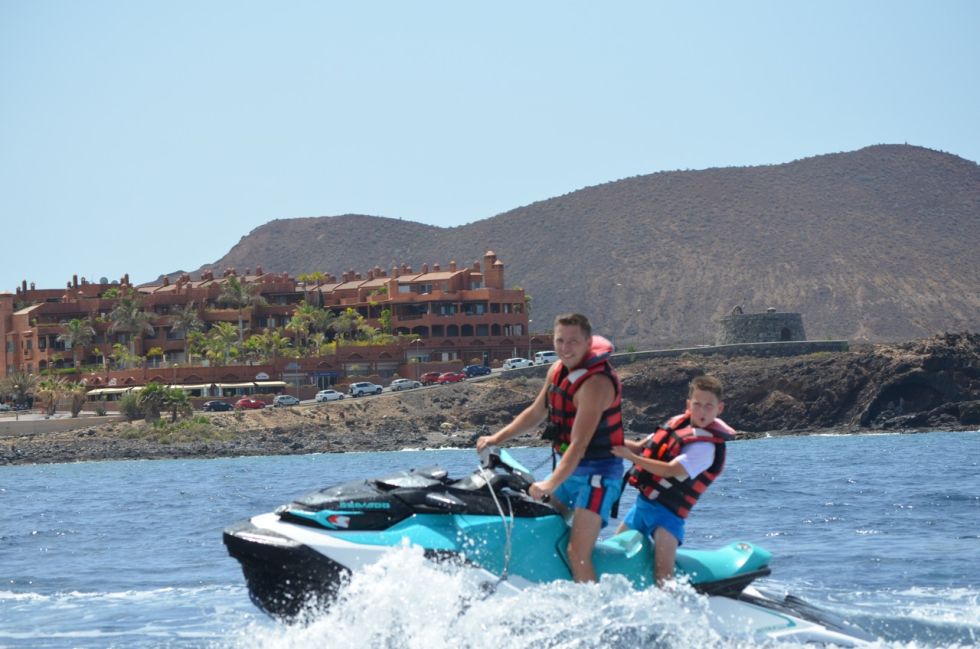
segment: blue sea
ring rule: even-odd
[[[460,477],[475,468],[476,453],[462,450],[410,451],[167,461],[120,461],[0,467],[0,647],[205,647],[209,648],[402,647],[599,647],[640,624],[661,630],[657,647],[732,647],[731,641],[710,637],[691,615],[690,602],[662,592],[635,593],[612,579],[596,585],[545,585],[512,598],[490,598],[459,613],[465,575],[426,563],[417,549],[398,548],[376,569],[357,576],[342,603],[305,627],[286,627],[268,618],[250,604],[238,564],[226,554],[220,535],[225,526],[284,503],[314,487],[438,463]],[[702,500],[688,522],[686,547],[713,548],[739,539],[757,543],[774,553],[773,574],[762,583],[769,591],[788,592],[855,621],[881,639],[878,646],[908,649],[977,645],[980,634],[980,432],[780,437],[731,443],[726,472]],[[542,476],[550,466],[545,449],[514,449],[514,456]],[[623,512],[634,496],[627,490]]]

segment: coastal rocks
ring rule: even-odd
[[[839,428],[859,430],[922,428],[954,428],[975,425],[980,417],[974,403],[980,396],[980,334],[944,334],[926,340],[896,345],[878,345],[839,354],[820,353],[791,358],[722,360],[717,357],[649,361],[641,367],[624,366],[624,398],[631,402],[623,408],[644,433],[678,411],[685,399],[687,378],[704,372],[717,375],[726,388],[724,419],[744,432],[787,431]]]
[[[623,414],[630,436],[647,434],[683,408],[690,379],[705,372],[718,376],[726,387],[724,418],[745,438],[774,434],[915,430],[953,430],[980,426],[980,334],[946,334],[925,340],[895,345],[870,345],[847,352],[772,358],[731,358],[722,355],[650,359],[630,363],[627,356],[613,360],[623,380]],[[499,429],[530,404],[544,385],[541,377],[498,378],[389,394],[358,400],[240,413],[210,413],[198,438],[185,440],[164,436],[142,423],[109,423],[70,431],[0,438],[0,465],[130,458],[175,458],[361,451],[395,451],[409,448],[474,447],[476,437]],[[536,430],[512,440],[513,445],[542,445]]]

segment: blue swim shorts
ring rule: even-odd
[[[586,509],[600,515],[603,527],[607,525],[610,518],[612,507],[619,498],[622,487],[622,482],[621,478],[604,477],[600,474],[586,475],[573,475],[566,479],[562,484],[553,494],[556,499],[570,508],[577,508]]]
[[[684,538],[685,520],[664,506],[654,501],[638,496],[635,502],[623,520],[628,527],[647,536],[652,536],[655,530],[662,527],[676,538],[679,545],[683,543]]]

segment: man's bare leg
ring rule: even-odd
[[[602,521],[600,515],[586,509],[576,508],[567,549],[571,571],[575,582],[596,582],[596,577],[592,559],[592,555],[596,541],[602,526]]]

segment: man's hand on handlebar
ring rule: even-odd
[[[536,482],[530,485],[528,489],[528,493],[532,499],[543,502],[547,502],[551,501],[553,489],[548,486],[543,480],[542,482]]]
[[[493,446],[497,445],[493,435],[487,435],[478,437],[476,444],[476,448],[478,452],[483,451],[483,449],[489,446]]]

